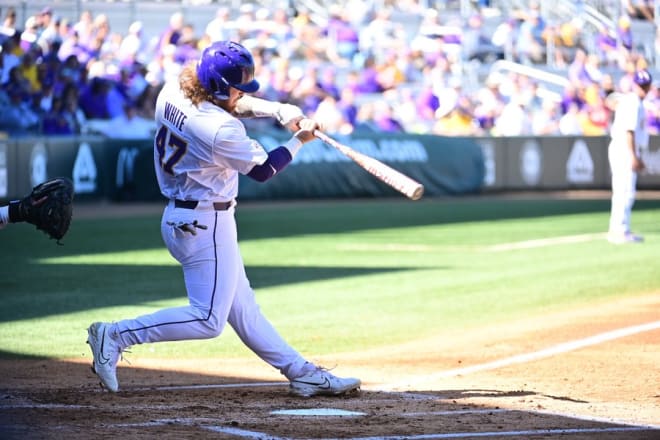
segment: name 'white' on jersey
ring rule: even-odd
[[[155,113],[157,128],[154,144],[154,162],[157,179],[162,194],[169,199],[204,201],[229,201],[238,195],[238,173],[246,174],[256,165],[262,164],[267,160],[268,154],[258,142],[248,137],[244,126],[241,121],[222,109],[206,101],[197,106],[184,96],[177,83],[165,84],[157,99]]]

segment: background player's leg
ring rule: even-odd
[[[611,207],[609,229],[609,233],[621,234],[625,232],[624,216],[625,206],[625,196],[621,184],[623,179],[622,178],[622,173],[613,171],[612,176],[612,184]]]
[[[612,174],[612,190],[611,209],[609,231],[616,234],[622,234],[630,232],[631,216],[632,208],[635,202],[636,186],[636,173],[632,172],[623,172],[619,171]]]
[[[625,228],[625,232],[631,232],[631,221],[632,209],[634,205],[635,201],[636,193],[636,189],[637,173],[631,172],[626,176],[625,185],[623,199],[624,199],[623,222]]]

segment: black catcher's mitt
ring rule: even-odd
[[[14,221],[25,221],[35,225],[38,229],[42,230],[53,239],[60,240],[67,233],[72,219],[74,191],[72,180],[64,177],[58,177],[46,181],[34,187],[30,194],[21,200],[10,203],[10,218],[14,217]]]

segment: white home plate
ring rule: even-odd
[[[280,415],[310,416],[360,416],[365,415],[365,413],[329,408],[310,408],[308,409],[292,409],[276,410],[271,412],[271,414]]]

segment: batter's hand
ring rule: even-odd
[[[276,117],[279,122],[290,130],[294,132],[300,130],[299,123],[305,117],[301,109],[297,106],[290,104],[281,104],[276,114]]]
[[[641,172],[645,169],[645,165],[643,161],[640,157],[636,156],[634,156],[632,165],[633,171],[637,172]]]
[[[315,139],[314,131],[321,128],[319,124],[315,120],[308,118],[304,118],[297,122],[299,128],[294,135],[297,139],[301,141],[303,144],[311,141]]]

